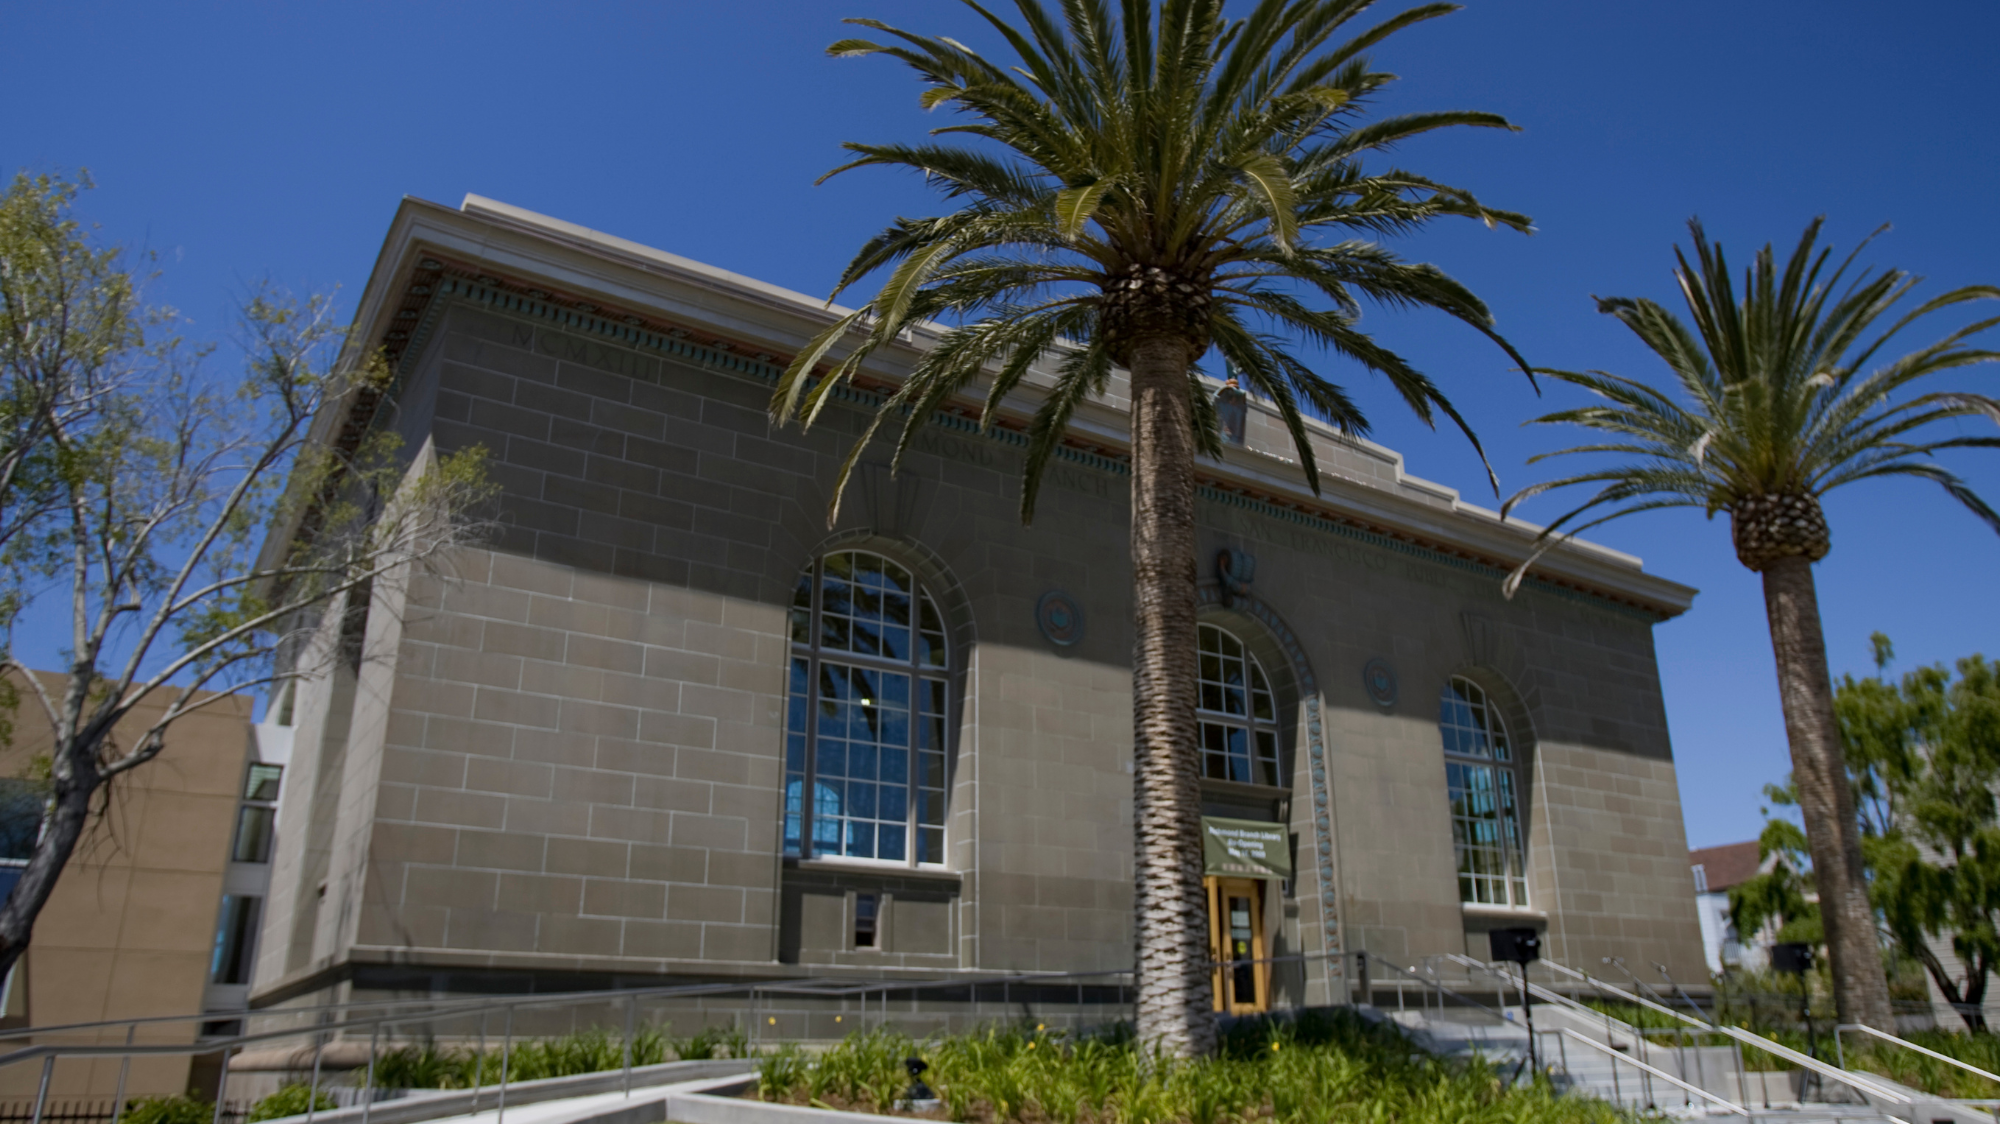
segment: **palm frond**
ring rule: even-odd
[[[848,144],[849,159],[828,175],[874,166],[911,170],[958,207],[944,216],[899,219],[863,245],[836,282],[836,296],[868,278],[882,278],[873,298],[820,333],[793,359],[772,399],[773,418],[812,424],[876,353],[921,320],[940,325],[938,341],[879,407],[901,423],[893,468],[930,414],[980,397],[989,423],[1046,358],[1058,371],[1032,421],[1023,513],[1031,514],[1044,465],[1081,402],[1107,391],[1114,355],[1101,337],[1106,286],[1138,269],[1172,269],[1182,285],[1207,286],[1213,323],[1199,342],[1215,344],[1289,428],[1308,482],[1317,487],[1314,418],[1341,434],[1365,433],[1367,420],[1347,392],[1289,351],[1293,340],[1383,375],[1421,419],[1449,416],[1485,458],[1471,427],[1434,382],[1358,325],[1364,304],[1440,310],[1492,339],[1533,381],[1533,373],[1474,293],[1435,267],[1399,261],[1369,238],[1411,232],[1447,216],[1528,230],[1527,216],[1487,207],[1467,191],[1403,171],[1366,168],[1376,152],[1409,138],[1455,127],[1512,127],[1494,114],[1453,111],[1367,119],[1368,103],[1394,76],[1371,68],[1365,55],[1399,31],[1447,13],[1450,4],[1421,4],[1356,31],[1371,0],[1256,0],[1232,16],[1220,0],[1015,0],[1004,14],[989,0],[963,0],[1013,57],[1004,63],[954,39],[857,18],[864,35],[835,42],[834,56],[887,56],[911,68],[923,86],[921,105],[957,115],[924,143]],[[1196,448],[1220,452],[1208,386],[1191,364],[1188,393]],[[1310,304],[1289,291],[1296,284],[1318,297]]]
[[[1814,219],[1782,264],[1769,244],[1760,249],[1738,283],[1723,249],[1691,220],[1692,252],[1676,249],[1676,280],[1687,310],[1687,320],[1646,299],[1614,298],[1599,301],[1667,365],[1679,398],[1640,380],[1601,372],[1541,372],[1596,395],[1600,403],[1546,414],[1537,423],[1577,425],[1613,437],[1532,458],[1615,453],[1638,459],[1521,489],[1502,506],[1503,519],[1527,499],[1554,490],[1589,484],[1600,490],[1544,529],[1511,584],[1581,514],[1642,494],[1671,493],[1716,513],[1764,496],[1806,494],[1815,497],[1859,480],[1901,475],[1930,479],[1999,532],[1993,511],[1962,479],[1930,459],[1947,450],[2000,448],[2000,437],[1967,436],[1921,439],[1938,423],[1978,416],[2000,425],[2000,399],[1955,390],[1903,396],[1924,377],[1999,361],[2000,352],[1971,346],[1970,340],[2000,326],[2000,317],[1981,319],[1947,332],[1930,344],[1872,367],[1887,344],[1936,313],[2000,296],[2000,287],[1967,285],[1919,303],[1881,328],[1876,327],[1912,295],[1918,280],[1899,270],[1857,269],[1858,258],[1875,234],[1837,262],[1817,241],[1824,220]],[[1627,505],[1599,517],[1590,527],[1650,507]]]

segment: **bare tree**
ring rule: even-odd
[[[44,296],[20,302],[7,347],[16,339],[49,341],[87,321],[95,353],[73,346],[64,360],[7,362],[8,403],[32,416],[6,417],[14,496],[0,496],[0,557],[11,576],[0,668],[12,672],[52,736],[44,827],[15,887],[0,910],[0,973],[17,960],[70,855],[116,779],[158,757],[173,723],[227,695],[314,672],[291,654],[322,612],[377,582],[438,561],[485,531],[469,514],[489,496],[480,448],[438,458],[428,446],[409,456],[394,433],[369,432],[346,444],[322,436],[314,422],[338,416],[356,393],[380,391],[388,371],[348,343],[325,297],[294,302],[267,291],[252,296],[242,309],[244,376],[234,381],[208,377],[200,351],[171,338],[154,342],[114,253],[94,250],[67,214],[75,189],[59,181],[16,179],[4,206],[40,212],[39,229],[56,232],[50,252],[17,255],[12,241],[0,246],[0,285]],[[14,649],[12,626],[29,590],[64,600],[70,635],[61,680],[38,677]],[[122,739],[113,732],[150,699],[148,722]],[[51,272],[79,262],[94,263],[71,284]]]

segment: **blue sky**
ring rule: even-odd
[[[154,298],[182,310],[192,336],[226,336],[232,300],[265,276],[297,289],[361,286],[400,195],[454,203],[470,190],[812,293],[823,293],[856,245],[892,217],[935,209],[919,184],[881,171],[812,186],[848,139],[914,138],[937,121],[915,107],[916,84],[886,60],[825,60],[820,51],[857,14],[984,42],[970,14],[939,0],[769,0],[732,4],[31,4],[1,5],[0,70],[9,76],[0,161],[7,170],[89,169],[99,184],[83,207],[109,238],[159,254]],[[1590,294],[1670,297],[1671,249],[1696,213],[1740,260],[1765,240],[1787,248],[1816,213],[1843,249],[1884,221],[1895,223],[1866,259],[1919,272],[1937,286],[2000,281],[2000,213],[1989,206],[2000,165],[2000,70],[1991,65],[2000,9],[1975,0],[1885,6],[1834,0],[1690,0],[1680,3],[1475,0],[1465,11],[1397,36],[1374,57],[1403,78],[1386,107],[1494,109],[1524,130],[1436,135],[1396,152],[1396,163],[1535,216],[1532,238],[1468,226],[1434,231],[1396,248],[1449,269],[1490,301],[1505,331],[1538,365],[1660,373],[1622,328],[1594,312]],[[1692,613],[1656,631],[1691,845],[1727,842],[1756,834],[1760,786],[1788,767],[1758,580],[1734,561],[1724,523],[1670,513],[1607,528],[1594,536],[1703,591]],[[1867,672],[1869,632],[1888,631],[1906,668],[1982,650],[1994,655],[2000,540],[1930,485],[1891,483],[1858,487],[1829,501],[1835,548],[1818,575],[1834,669]],[[1565,436],[1520,424],[1570,398],[1537,399],[1486,342],[1437,316],[1371,314],[1372,329],[1438,379],[1474,420],[1509,491],[1549,471],[1523,462]],[[1365,374],[1335,367],[1415,473],[1480,494],[1482,475],[1461,438],[1423,429]],[[1948,462],[2000,503],[2000,457],[1969,455]],[[1994,393],[2000,371],[1979,369],[1956,380]]]

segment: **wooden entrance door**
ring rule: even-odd
[[[1205,879],[1209,910],[1209,927],[1212,958],[1219,963],[1212,978],[1216,1010],[1234,1015],[1259,1013],[1268,1009],[1268,969],[1263,910],[1264,887],[1258,880],[1210,877]]]

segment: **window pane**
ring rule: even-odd
[[[803,784],[802,779],[792,779],[789,773],[785,791],[785,805],[783,821],[783,845],[785,855],[796,857],[801,854],[801,833],[803,818],[802,798]]]
[[[1260,721],[1275,721],[1276,715],[1273,697],[1261,669],[1253,660],[1249,665],[1253,698],[1253,716]]]
[[[1230,779],[1242,783],[1250,783],[1252,776],[1250,766],[1250,756],[1247,741],[1247,732],[1240,728],[1231,728],[1227,730]]]
[[[830,650],[846,652],[850,650],[851,624],[845,617],[823,612],[820,638],[821,646]]]
[[[1203,775],[1215,779],[1228,779],[1227,727],[1212,723],[1199,723],[1199,732],[1203,756]]]
[[[16,778],[0,778],[0,860],[24,861],[29,858],[40,835],[46,798],[43,786],[37,782]]]
[[[261,801],[274,801],[278,799],[283,767],[275,764],[259,764],[250,765],[246,784],[245,799]]]
[[[1275,734],[1267,730],[1258,730],[1256,734],[1258,764],[1257,771],[1260,783],[1270,785],[1278,785],[1278,772]]]
[[[264,863],[270,860],[273,831],[274,809],[260,806],[244,806],[239,811],[239,819],[231,856],[233,862]]]
[[[238,984],[248,982],[248,978],[257,917],[261,898],[225,894],[211,961],[211,981],[220,984]]]
[[[885,741],[886,748],[882,749],[876,765],[878,778],[884,783],[903,784],[908,782],[909,760],[910,755],[907,749],[907,729],[900,738],[891,737]],[[907,727],[907,718],[900,724]]]
[[[921,598],[920,628],[917,661],[929,667],[945,667],[947,662],[947,649],[941,615],[931,597],[926,592]]]

